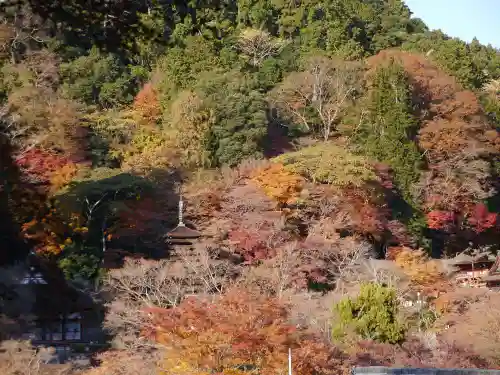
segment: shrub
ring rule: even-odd
[[[437,285],[438,282],[443,280],[443,272],[440,267],[438,262],[429,258],[423,250],[415,250],[404,247],[395,255],[395,262],[410,278],[413,283],[422,286],[428,286]]]
[[[359,295],[353,299],[349,297],[341,301],[333,307],[338,316],[339,320],[333,331],[333,338],[340,338],[345,335],[346,329],[353,329],[355,333],[365,339],[369,339],[393,344],[402,342],[405,336],[405,328],[398,316],[398,303],[395,290],[375,283],[363,283]]]

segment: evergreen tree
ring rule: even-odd
[[[368,108],[369,114],[367,120],[362,123],[357,139],[361,146],[364,153],[381,162],[389,164],[393,168],[395,180],[405,199],[409,202],[414,202],[411,190],[412,185],[419,180],[419,170],[422,166],[422,158],[417,146],[413,140],[418,124],[412,113],[411,94],[407,75],[401,66],[393,61],[388,66],[378,68],[374,75],[368,99]]]
[[[362,338],[395,344],[404,340],[405,334],[405,329],[398,316],[398,303],[395,290],[375,283],[367,283],[362,285],[359,295],[355,299],[347,298],[338,303],[334,308],[338,315],[338,320],[334,326],[333,335],[335,339],[342,337],[349,328],[354,329],[355,333],[359,334]]]

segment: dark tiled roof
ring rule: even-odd
[[[171,231],[167,233],[167,238],[180,239],[193,239],[201,237],[201,233],[195,230],[189,228],[184,225],[179,225]]]
[[[463,253],[458,255],[454,258],[449,260],[449,264],[454,265],[463,265],[482,262],[492,263],[496,260],[490,256],[492,255],[486,252],[484,252],[475,256],[471,256]]]

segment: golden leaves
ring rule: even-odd
[[[258,184],[264,191],[267,196],[277,201],[280,206],[296,203],[304,186],[304,180],[299,176],[291,172],[286,170],[282,164],[270,164],[272,165],[257,170],[254,174],[252,180]]]
[[[395,256],[395,262],[410,278],[411,282],[418,286],[425,287],[433,286],[443,280],[443,272],[437,260],[430,259],[423,250],[415,250],[403,247]]]

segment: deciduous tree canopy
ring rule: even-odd
[[[98,356],[103,361],[88,373],[112,375],[193,374],[248,375],[286,373],[288,349],[292,350],[293,373],[316,375],[347,373],[352,365],[487,366],[498,363],[498,348],[468,350],[469,339],[452,341],[443,328],[452,313],[428,301],[431,296],[453,292],[453,274],[439,257],[473,251],[497,255],[500,235],[500,51],[475,40],[468,43],[429,29],[401,0],[321,0],[288,1],[266,0],[177,1],[145,0],[16,0],[0,2],[0,266],[38,261],[49,281],[66,282],[88,298],[106,305],[104,325],[113,337],[113,349]],[[11,272],[1,269],[0,276],[0,339],[11,337],[6,327],[16,318],[7,307],[19,295]],[[39,357],[19,343],[1,355],[9,356],[10,375],[19,373],[19,361],[30,360],[30,373],[37,373]],[[166,235],[177,225],[197,230],[200,238],[174,241]],[[462,312],[480,300],[465,299]],[[460,322],[456,331],[465,331],[468,325]]]

